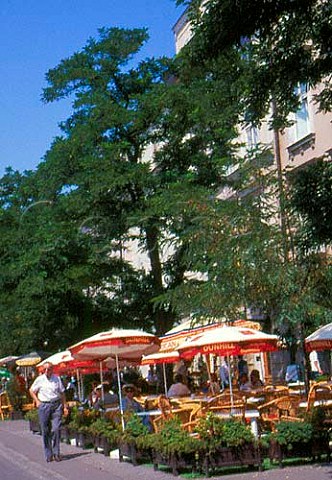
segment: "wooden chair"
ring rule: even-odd
[[[161,411],[161,416],[165,417],[163,418],[166,419],[170,418],[173,416],[172,413],[172,406],[170,400],[164,395],[160,395],[158,398],[158,406]]]
[[[161,414],[151,420],[154,432],[159,432],[162,428],[166,420],[173,418],[173,414],[172,407],[170,400],[164,395],[160,395],[158,398],[158,407],[161,412]]]
[[[1,420],[3,420],[10,417],[10,413],[13,411],[13,407],[10,402],[7,392],[4,392],[0,394],[0,416]]]
[[[265,397],[265,401],[268,402],[280,397],[283,397],[289,395],[289,389],[287,386],[281,385],[268,385],[264,387],[262,391],[262,395]]]
[[[206,412],[208,411],[225,418],[234,417],[240,418],[245,423],[246,401],[246,397],[244,396],[240,399],[236,399],[231,402],[220,403],[220,404],[207,407]]]
[[[287,416],[288,420],[293,420],[298,419],[298,421],[303,421],[297,415],[297,401],[289,395],[286,395],[272,400],[258,407],[258,411],[260,412],[260,422],[263,429],[274,430],[276,424],[283,419],[284,421]]]
[[[308,393],[307,406],[306,410],[309,412],[315,407],[319,406],[327,410],[332,409],[332,384],[325,383],[321,382],[317,382],[312,385]]]

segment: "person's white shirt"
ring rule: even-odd
[[[31,387],[31,390],[37,394],[38,399],[42,402],[47,402],[59,400],[61,399],[62,394],[65,390],[61,380],[59,376],[52,374],[49,379],[46,374],[42,374],[36,378]]]
[[[189,396],[191,393],[188,387],[184,384],[180,382],[179,383],[175,383],[171,385],[168,391],[167,395],[168,397],[181,396]]]
[[[319,362],[317,351],[312,351],[309,356],[311,367],[311,371],[314,372],[321,374],[322,372]]]

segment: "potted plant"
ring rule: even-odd
[[[312,425],[308,422],[286,421],[281,421],[277,423],[275,431],[270,434],[270,446],[269,453],[270,459],[279,461],[280,467],[285,458],[298,457],[311,457],[311,451],[313,432]]]
[[[323,454],[327,455],[329,461],[330,456],[329,439],[329,429],[325,422],[326,414],[323,408],[318,407],[306,415],[302,421],[282,421],[277,424],[275,431],[270,434],[270,444],[269,455],[271,460],[278,460],[281,467],[285,458],[300,457],[307,457],[314,458],[319,457]]]
[[[182,428],[180,420],[176,418],[167,419],[159,432],[151,434],[145,438],[146,448],[150,448],[152,452],[152,457],[155,471],[159,465],[166,465],[171,468],[173,475],[178,475],[180,469],[185,468],[189,468],[194,471],[198,469],[199,462],[202,447],[201,442],[197,436],[193,436],[188,432]]]
[[[238,419],[234,418],[224,419],[210,412],[206,417],[200,419],[195,430],[199,435],[201,441],[204,445],[205,455],[204,454],[203,467],[204,471],[207,476],[217,467],[234,466],[257,466],[260,470],[262,464],[259,444],[256,440],[249,426]]]
[[[108,456],[111,450],[117,448],[118,443],[120,434],[119,425],[112,421],[105,418],[99,418],[90,425],[89,429],[89,433],[92,434],[94,451],[97,452],[102,451],[105,456]]]
[[[86,408],[84,409],[76,407],[72,409],[70,416],[70,420],[67,425],[69,431],[69,435],[76,439],[76,445],[80,447],[85,448],[93,445],[93,439],[89,429],[91,425],[99,416],[99,412],[96,410]]]
[[[130,413],[125,420],[125,430],[119,435],[119,458],[121,463],[124,456],[128,457],[133,465],[136,466],[139,461],[151,461],[151,455],[150,442],[146,439],[151,435],[149,429],[135,413]]]
[[[40,434],[41,432],[40,424],[39,423],[38,410],[39,409],[36,408],[32,409],[26,413],[24,418],[29,421],[29,428],[32,433],[36,433]]]

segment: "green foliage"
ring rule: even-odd
[[[80,432],[86,432],[90,431],[92,424],[98,419],[100,414],[97,410],[89,409],[81,409],[75,406],[70,413],[70,420],[67,426],[76,430]]]
[[[234,418],[227,419],[223,419],[211,413],[204,418],[199,419],[198,425],[195,429],[204,445],[210,452],[216,450],[220,447],[239,447],[246,443],[250,443],[254,442],[254,437],[249,427],[239,420]]]
[[[221,58],[233,49],[241,50],[248,66],[247,87],[243,97],[247,107],[247,116],[257,123],[264,117],[269,108],[269,102],[273,99],[277,102],[278,110],[275,114],[276,124],[286,124],[288,112],[297,108],[297,100],[294,94],[294,88],[300,83],[307,83],[313,85],[324,82],[325,87],[318,99],[321,108],[326,111],[331,110],[331,86],[329,81],[325,81],[329,77],[331,70],[331,27],[332,10],[331,3],[318,0],[303,0],[290,2],[286,0],[271,1],[267,0],[252,1],[212,0],[206,2],[202,10],[200,1],[177,0],[177,4],[187,4],[189,8],[187,14],[194,28],[194,35],[186,49],[186,54],[194,66],[201,63],[208,70],[211,63]]]
[[[277,424],[276,431],[271,434],[271,438],[277,441],[281,445],[287,446],[288,449],[291,450],[295,444],[302,443],[308,443],[312,441],[313,435],[313,426],[308,422],[284,422],[282,421]]]
[[[120,424],[104,418],[98,418],[93,421],[88,427],[87,431],[94,436],[101,435],[107,438],[111,444],[115,444],[119,439],[121,435],[121,428]]]
[[[39,422],[38,409],[36,408],[34,408],[25,413],[24,418],[26,420],[30,420],[34,422]]]
[[[160,432],[156,433],[150,434],[146,441],[146,445],[165,455],[177,453],[180,455],[198,452],[202,447],[202,443],[198,439],[193,437],[181,427],[181,423],[179,419],[172,419],[166,420]]]
[[[332,238],[332,163],[321,160],[314,164],[293,174],[290,175],[290,186],[291,202],[293,207],[301,216],[303,224],[302,231],[302,243],[307,249],[331,244]]]
[[[149,430],[147,426],[143,424],[142,419],[134,413],[130,413],[126,415],[125,428],[121,435],[121,439],[129,443],[135,443],[138,447],[144,445],[146,436],[149,435]]]

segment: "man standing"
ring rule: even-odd
[[[60,461],[60,429],[63,410],[67,413],[67,408],[64,391],[64,387],[60,378],[53,374],[53,365],[50,363],[45,363],[43,367],[43,374],[36,378],[30,389],[31,396],[38,410],[39,421],[41,426],[44,451],[45,457],[47,462],[56,461]]]

